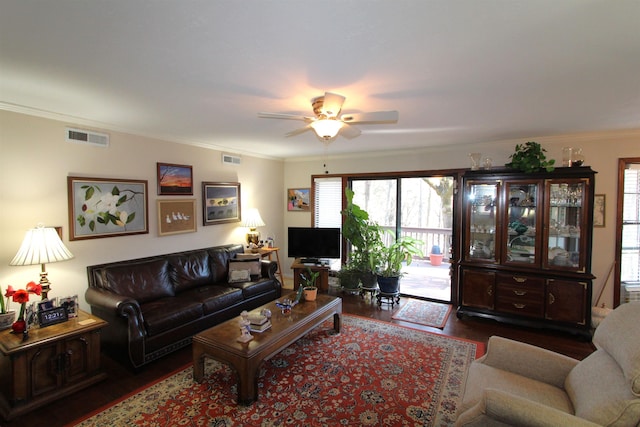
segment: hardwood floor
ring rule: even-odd
[[[115,400],[129,394],[146,385],[170,374],[191,362],[191,348],[187,347],[171,354],[149,365],[144,369],[135,373],[103,354],[103,366],[109,376],[106,380],[94,386],[40,408],[31,413],[8,422],[0,420],[0,427],[10,427],[46,425],[52,427],[63,426],[76,420],[84,415],[95,411]],[[582,360],[594,350],[591,343],[584,342],[565,334],[546,331],[527,329],[498,323],[490,320],[478,319],[459,320],[453,311],[443,330],[410,323],[400,322],[391,319],[392,314],[399,306],[391,307],[384,304],[380,307],[365,300],[359,296],[343,295],[343,312],[375,319],[396,323],[441,334],[479,341],[485,343],[491,335],[498,335],[529,343]],[[404,304],[406,299],[402,298],[400,304]]]

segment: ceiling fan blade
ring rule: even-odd
[[[312,126],[308,125],[306,126],[289,132],[284,135],[287,137],[289,137],[296,136],[305,132],[312,128],[310,127]]]
[[[348,139],[352,139],[360,135],[361,131],[357,128],[348,124],[344,123],[342,127],[339,132],[339,134]]]
[[[394,111],[383,111],[373,112],[359,113],[343,114],[340,118],[340,120],[346,123],[395,123],[399,120],[399,115],[398,111],[392,110]]]
[[[288,119],[295,120],[302,120],[308,122],[314,121],[316,118],[299,115],[287,114],[281,113],[259,112],[258,116],[262,118]]]
[[[328,117],[337,117],[341,110],[343,104],[346,98],[338,94],[327,92],[325,92],[323,104],[321,111]]]

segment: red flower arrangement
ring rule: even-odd
[[[33,293],[39,296],[42,290],[42,286],[32,281],[27,284],[25,289],[14,290],[12,286],[9,285],[5,294],[7,300],[11,297],[14,302],[21,304],[18,320],[16,320],[12,326],[13,331],[16,333],[22,333],[26,328],[26,323],[24,319],[26,304],[29,300],[30,294]]]

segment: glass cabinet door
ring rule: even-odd
[[[497,180],[493,182],[469,182],[467,190],[468,200],[464,201],[468,204],[468,213],[466,234],[464,255],[466,260],[471,260],[497,262],[498,258],[496,241],[497,225],[497,198],[500,184]]]
[[[586,254],[584,234],[586,222],[585,213],[587,208],[585,198],[587,191],[585,180],[548,180],[546,184],[546,194],[548,209],[546,221],[547,226],[545,267],[555,269],[566,269],[580,271],[584,271]]]
[[[503,251],[505,264],[533,264],[540,265],[539,245],[540,237],[538,221],[540,214],[538,210],[539,198],[539,190],[541,186],[541,181],[521,181],[517,182],[505,182],[506,237],[503,241],[504,247]]]

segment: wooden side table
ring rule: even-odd
[[[281,284],[284,288],[285,284],[283,274],[279,257],[279,247],[266,248],[268,247],[259,248],[259,252],[262,258],[268,258],[268,260],[272,261],[272,254],[275,253],[276,261],[278,265],[278,269],[276,273],[279,276]]]
[[[29,412],[39,407],[105,379],[107,374],[101,370],[100,357],[100,331],[108,322],[79,309],[79,316],[62,323],[42,328],[30,328],[27,340],[23,341],[22,335],[11,334],[11,329],[0,331],[0,414],[6,421]]]

